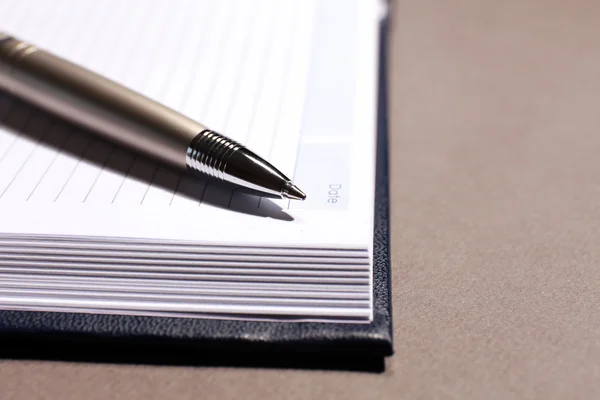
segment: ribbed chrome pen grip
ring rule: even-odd
[[[204,173],[216,178],[225,179],[224,172],[229,160],[234,153],[244,146],[211,130],[204,130],[193,139],[188,148],[186,155],[186,165],[192,170]]]

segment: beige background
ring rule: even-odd
[[[0,361],[0,399],[72,398],[99,399],[207,399],[211,398],[268,399],[317,399],[446,398],[471,399],[524,398],[554,399],[599,398],[600,390],[600,1],[537,0],[471,1],[408,0],[395,2],[392,39],[391,86],[392,222],[393,290],[396,355],[389,359],[383,374],[231,368],[207,368],[93,365],[64,363]]]

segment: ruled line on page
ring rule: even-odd
[[[174,29],[163,31],[155,45],[157,52],[154,59],[164,58],[167,65],[162,73],[158,74],[158,71],[151,70],[147,71],[149,76],[146,78],[151,86],[148,89],[148,95],[158,101],[162,101],[168,88],[168,83],[171,82],[176,65],[174,61],[176,54],[172,54],[176,49],[166,45],[171,41],[179,42],[184,39],[186,23],[192,16],[186,7],[174,8],[172,14],[164,16],[173,22]],[[153,187],[153,182],[161,166],[155,166],[152,176],[141,199],[140,204],[143,204],[149,192]],[[150,79],[150,74],[160,75],[161,79]]]
[[[281,109],[283,102],[283,98],[287,84],[287,80],[289,71],[293,47],[292,44],[294,43],[293,39],[295,35],[296,27],[296,18],[292,17],[292,21],[290,23],[291,28],[288,34],[288,43],[286,43],[282,62],[283,64],[281,74],[281,82],[277,88],[277,103],[272,125],[272,129],[270,132],[270,140],[268,141],[267,160],[271,161],[273,157],[274,144],[281,115]],[[261,207],[263,196],[260,196],[258,201],[257,208]]]
[[[115,17],[109,18],[106,24],[107,33],[102,29],[96,30],[89,40],[91,43],[87,45],[95,50],[94,51],[85,53],[86,57],[82,57],[85,63],[89,63],[90,68],[103,72],[106,71],[110,73],[111,58],[112,53],[118,48],[115,44],[115,42],[122,46],[121,36],[117,27],[124,25],[127,20],[127,15],[134,10],[130,1],[124,5],[120,5],[122,8],[110,16],[114,15]],[[85,151],[79,159],[68,179],[55,201],[60,201],[66,190],[67,196],[62,200],[72,202],[82,199],[86,190],[85,186],[90,184],[94,173],[97,168],[94,163],[89,162],[89,156],[96,157],[97,153],[93,150],[104,147],[105,141],[90,136],[88,145]],[[95,163],[104,164],[109,155],[108,150],[104,155],[94,159]],[[97,28],[104,28],[102,24]],[[123,65],[119,67],[122,69]]]
[[[166,37],[167,29],[168,24],[161,24],[161,29],[154,31],[154,38],[150,37],[146,37],[142,38],[144,42],[150,42],[154,44],[148,48],[150,52],[143,53],[142,57],[146,60],[143,64],[144,68],[141,77],[141,86],[138,90],[147,95],[153,96],[160,84],[156,85],[153,79],[153,73],[152,65],[164,58],[160,51],[169,41],[170,37]],[[131,178],[131,172],[136,170],[140,165],[140,161],[137,155],[123,152],[119,152],[121,156],[131,158],[127,170],[123,173],[121,169],[121,176],[116,176],[120,183],[116,185],[116,192],[111,196],[107,196],[110,200],[111,204],[120,199],[119,195],[124,186],[133,189],[127,196],[135,195],[136,191],[141,191],[144,186],[144,195],[141,195],[140,204],[143,200],[150,186],[147,181],[140,181],[137,177]],[[127,47],[125,53],[140,51],[141,46],[138,45],[141,41],[130,41],[131,46]],[[160,12],[154,11],[155,15],[153,16],[159,23],[159,18],[171,18],[169,14],[164,15],[160,14],[169,10],[160,10]],[[115,158],[115,164],[111,165],[112,168],[122,162],[122,158]],[[130,77],[126,76],[121,80],[128,82]],[[185,14],[182,9],[178,9],[181,15]],[[110,157],[115,157],[114,152]],[[148,25],[153,24],[150,21]]]
[[[147,6],[140,9],[136,9],[136,13],[129,13],[128,23],[124,25],[124,29],[120,36],[119,45],[114,48],[112,57],[109,58],[109,62],[106,69],[108,77],[117,80],[126,80],[131,69],[130,66],[134,63],[125,63],[125,65],[120,64],[119,61],[122,57],[135,57],[137,51],[139,47],[135,45],[144,38],[140,36],[144,29],[139,28],[148,11]],[[97,183],[103,179],[105,175],[106,167],[111,165],[111,163],[118,163],[119,148],[115,148],[108,156],[102,165],[83,200],[83,204],[92,196]],[[99,190],[104,193],[107,188],[106,185]]]
[[[92,24],[90,29],[79,29],[80,35],[71,35],[77,37],[76,42],[68,52],[75,59],[80,59],[81,63],[97,70],[103,69],[99,66],[104,66],[105,70],[110,58],[106,56],[110,53],[111,49],[108,45],[117,39],[118,32],[114,29],[109,28],[116,26],[115,21],[119,23],[123,20],[123,14],[119,13],[117,8],[117,11],[101,13],[100,17],[88,23]],[[86,164],[85,156],[97,140],[89,135],[84,135],[81,149],[72,149],[74,154],[78,154],[76,161],[60,187],[53,201],[57,203],[68,186],[72,179],[78,172],[82,163]],[[103,36],[103,29],[107,24],[108,34],[104,38],[110,38],[105,41],[100,40]],[[77,135],[81,134],[81,128],[75,128],[73,134]],[[111,18],[114,14],[117,18]],[[86,36],[85,33],[93,33]]]
[[[38,136],[32,144],[32,148],[24,152],[25,158],[16,171],[13,175],[11,179],[8,183],[2,190],[0,193],[0,200],[15,181],[20,175],[24,168],[27,164],[38,147],[40,142],[47,133],[47,132],[53,128],[52,124],[50,122],[46,122],[46,126],[40,130],[36,136]]]
[[[157,174],[161,173],[155,166],[149,165],[145,161],[141,161],[146,165],[148,170],[144,172],[148,179],[144,183],[144,189],[138,204],[142,204],[144,203],[149,192],[152,188],[155,179]],[[119,193],[120,193],[123,187],[131,184],[135,185],[137,181],[137,183],[141,184],[138,179],[129,179],[130,170],[134,170],[142,165],[136,157],[135,165],[132,165],[127,174],[128,176],[127,178],[119,188]],[[146,72],[148,77],[147,82],[151,82],[149,78],[149,75],[156,73],[149,68]],[[116,194],[112,201],[113,203],[119,200],[119,195],[120,194]],[[152,95],[150,87],[148,90],[143,92],[148,95]],[[225,22],[226,14],[224,11],[222,16],[223,22]],[[198,47],[195,52],[202,50]],[[162,99],[157,98],[158,101]],[[150,62],[147,64],[151,64]]]
[[[65,31],[59,27],[59,28],[48,33],[48,34],[55,42],[60,43],[66,49],[73,46],[73,40],[76,36],[67,37],[63,37]],[[30,161],[30,158],[33,157],[42,150],[46,149],[38,140],[38,144],[28,158],[24,162],[19,169],[17,173],[13,177],[10,186],[19,178],[19,175],[23,169],[27,167],[27,165]],[[20,181],[27,184],[32,180],[28,179],[24,182],[25,178]],[[2,194],[3,196],[9,188],[7,186]],[[45,10],[42,8],[39,12],[43,14]],[[44,171],[41,175],[45,175]],[[21,188],[20,183],[18,188]]]
[[[58,37],[51,42],[56,44],[55,48],[62,52],[67,52],[76,59],[81,54],[85,54],[89,52],[83,50],[92,48],[92,46],[84,46],[79,45],[83,35],[69,35],[69,32],[61,28],[66,24],[64,24],[51,32],[58,33]],[[45,146],[40,146],[42,151],[49,153],[55,152],[49,164],[43,170],[43,172],[27,197],[25,201],[30,201],[46,177],[49,172],[54,166],[57,159],[63,155],[63,150],[66,145],[69,138],[70,127],[61,126],[60,132],[58,132],[53,135],[64,134],[65,140],[61,142],[59,146],[53,148]],[[76,16],[80,13],[85,11],[85,6],[82,12],[81,5],[86,5],[82,2],[76,2],[72,9],[65,7],[52,7],[52,10],[57,10],[60,16],[64,13],[72,13]],[[79,28],[89,22],[85,21],[81,18],[75,18],[76,23],[75,27]],[[100,13],[97,20],[100,25],[102,22],[110,13]]]
[[[234,12],[232,25],[236,28],[225,30],[220,42],[223,44],[219,47],[214,59],[219,61],[215,62],[209,76],[208,83],[204,86],[205,90],[202,91],[203,95],[200,108],[203,119],[210,118],[215,119],[214,115],[210,113],[212,105],[219,104],[214,100],[219,94],[215,90],[218,80],[223,79],[221,74],[222,69],[217,67],[223,65],[223,61],[226,57],[228,51],[231,52],[230,46],[234,38],[234,33],[240,34],[243,33],[243,29],[240,29],[240,22],[243,23],[248,20],[247,15],[241,11],[246,11],[241,7],[236,7]],[[208,191],[211,186],[207,181],[202,189],[202,194],[198,202],[198,206],[201,206]],[[222,131],[218,123],[209,121],[205,122],[213,129],[218,131]],[[234,49],[233,51],[239,51],[239,49]],[[237,27],[238,31],[234,31]],[[217,75],[212,75],[214,73]]]
[[[132,75],[127,77],[127,81],[133,82],[136,76],[140,76],[141,78],[139,85],[134,85],[132,86],[134,90],[138,90],[142,93],[146,93],[150,83],[150,74],[152,62],[146,59],[150,53],[146,52],[146,53],[143,52],[144,46],[140,45],[138,40],[138,44],[134,49],[135,51],[134,56],[141,60],[140,64],[143,66],[143,73],[139,74],[135,74],[136,71],[130,69]],[[119,199],[119,195],[124,186],[126,187],[137,184],[138,180],[130,176],[131,172],[135,170],[140,164],[139,156],[136,153],[132,158],[131,162],[120,183],[110,203],[113,204]],[[166,27],[166,24],[161,24],[162,29],[152,32],[154,35],[150,37],[145,37],[143,44],[155,43],[155,40],[159,38]],[[153,26],[152,13],[149,19],[151,20],[144,26],[148,27]],[[129,65],[135,64],[133,62],[128,64]],[[155,13],[153,17],[157,17]],[[151,49],[156,47],[150,47]]]
[[[263,39],[263,47],[259,53],[260,67],[257,75],[252,97],[247,98],[247,102],[244,106],[247,110],[251,110],[250,115],[243,130],[244,138],[236,138],[247,144],[252,150],[257,151],[252,145],[256,137],[261,134],[261,129],[255,125],[256,117],[260,110],[256,107],[260,101],[264,91],[267,72],[272,65],[273,45],[274,37],[282,34],[277,28],[277,23],[284,24],[289,21],[279,11],[282,4],[272,4],[267,8],[273,12],[273,16],[277,15],[279,18],[269,18],[267,22],[267,33]],[[198,205],[203,205],[205,196],[209,195],[210,202],[225,203],[230,209],[235,191],[212,185],[207,185],[204,190],[202,198]],[[232,120],[230,120],[223,124],[229,126]],[[207,117],[211,116],[211,113],[207,113]],[[258,201],[258,196],[255,200]]]
[[[43,181],[51,167],[55,164],[54,163],[62,152],[63,147],[67,142],[69,138],[68,132],[64,132],[64,139],[59,146],[54,152],[54,155],[51,160],[49,164],[45,169],[30,192],[25,201],[29,201],[42,181]],[[67,128],[63,128],[63,130],[67,130]]]
[[[195,22],[199,25],[203,27],[206,33],[205,35],[192,35],[192,40],[189,47],[195,49],[195,52],[187,51],[180,52],[177,56],[176,71],[172,74],[181,77],[170,84],[163,101],[166,105],[182,112],[185,107],[186,107],[191,85],[185,83],[190,82],[197,65],[202,62],[202,57],[205,53],[207,43],[210,39],[211,33],[218,19],[209,17],[212,15],[217,2],[209,2],[208,5],[200,15]],[[180,174],[176,179],[175,187],[169,201],[169,206],[173,206],[173,203],[176,199],[183,182],[186,178],[184,174]],[[200,10],[199,2],[195,2],[196,9]]]

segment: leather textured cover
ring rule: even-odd
[[[387,123],[387,59],[386,43],[388,20],[384,19],[381,25],[377,143],[376,194],[374,244],[374,275],[373,279],[374,319],[370,324],[272,322],[254,322],[208,319],[195,319],[45,312],[0,311],[0,339],[5,349],[14,342],[12,352],[18,353],[20,349],[51,345],[55,347],[79,345],[102,348],[113,345],[123,349],[134,348],[156,349],[160,347],[169,349],[200,350],[223,352],[300,353],[337,354],[387,357],[393,353],[390,287],[388,162]]]

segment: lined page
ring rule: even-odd
[[[0,91],[0,213],[10,205],[13,215],[4,227],[5,232],[74,235],[110,236],[117,218],[120,224],[119,236],[158,237],[182,225],[176,215],[188,215],[191,210],[206,222],[219,221],[223,236],[214,228],[209,237],[216,240],[231,240],[227,225],[243,224],[245,230],[239,237],[248,239],[248,232],[262,232],[252,239],[276,242],[289,231],[288,243],[298,239],[298,228],[314,242],[369,243],[373,208],[375,112],[376,25],[375,1],[278,1],[207,0],[153,1],[151,7],[145,0],[95,2],[68,0],[41,2],[33,0],[5,0],[0,3],[0,27],[6,31],[123,84],[173,108],[248,146],[295,180],[308,194],[307,202],[267,199],[239,192],[227,186],[181,174],[32,107]],[[134,228],[149,207],[171,216],[157,228]],[[203,233],[181,230],[173,237],[206,239]],[[86,227],[68,222],[74,214],[86,221]],[[351,228],[364,225],[364,233]],[[52,222],[62,217],[64,224]]]

